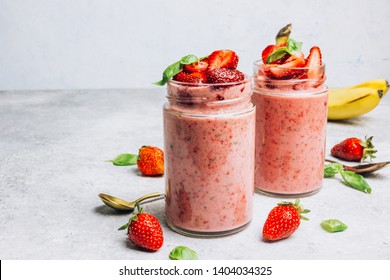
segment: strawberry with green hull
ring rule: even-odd
[[[111,162],[117,166],[129,166],[137,164],[138,168],[142,174],[147,176],[164,175],[164,152],[160,148],[151,146],[142,146],[139,150],[138,154],[121,154],[117,156],[112,160],[107,160],[107,162]]]
[[[337,158],[348,161],[363,161],[368,158],[372,159],[375,158],[375,153],[378,152],[374,148],[372,141],[373,136],[366,138],[365,137],[365,141],[354,137],[348,138],[339,143],[332,147],[331,151],[331,155]]]
[[[287,238],[293,234],[297,230],[300,225],[300,219],[307,220],[307,218],[301,215],[301,214],[310,212],[310,210],[304,208],[300,203],[299,199],[296,199],[295,203],[289,202],[282,202],[272,209],[269,214],[266,220],[264,225],[262,234],[264,240],[269,241],[275,241]]]
[[[152,215],[148,213],[143,212],[143,210],[137,203],[137,208],[138,212],[133,215],[129,220],[130,221],[117,230],[123,230],[127,229],[128,239],[135,245],[152,251],[156,251],[160,249],[164,242],[163,232],[160,224],[157,218]]]
[[[148,146],[142,146],[139,151],[138,156],[137,165],[142,174],[148,176],[163,175],[164,173],[164,152],[160,149],[156,147]]]

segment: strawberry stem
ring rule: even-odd
[[[361,143],[360,143],[363,147],[363,154],[361,160],[362,161],[369,157],[370,159],[371,160],[377,157],[373,154],[377,152],[378,151],[374,149],[374,146],[372,142],[373,136],[367,137],[366,135],[365,137],[365,141],[361,141]]]

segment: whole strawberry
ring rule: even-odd
[[[148,146],[142,146],[139,150],[137,162],[137,165],[140,171],[143,175],[149,176],[160,175],[164,174],[164,152],[160,149],[156,147]]]
[[[128,238],[131,242],[137,246],[150,250],[155,251],[159,250],[162,246],[164,241],[163,232],[160,224],[157,218],[150,214],[143,212],[143,208],[142,210],[137,203],[137,212],[130,218],[128,223],[119,228],[118,230],[122,230],[127,229]]]
[[[290,236],[296,231],[300,224],[300,219],[309,220],[300,214],[307,213],[311,211],[307,209],[304,209],[302,205],[300,205],[300,200],[296,199],[295,203],[289,202],[282,202],[272,209],[269,214],[264,224],[263,229],[262,235],[264,240],[269,241],[275,241],[286,238]]]
[[[340,159],[348,161],[364,161],[368,156],[371,159],[375,158],[374,153],[378,152],[374,148],[372,141],[373,136],[365,138],[365,142],[357,138],[348,138],[339,143],[332,147],[331,151],[331,155]]]

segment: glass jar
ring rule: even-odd
[[[264,65],[261,60],[254,63],[254,71],[253,82],[254,90],[252,101],[256,107],[255,189],[256,192],[276,196],[295,197],[309,195],[320,190],[323,180],[327,116],[327,103],[328,97],[327,88],[324,84],[325,80],[325,65],[315,68],[289,68],[285,70],[292,75],[289,79],[277,80],[269,77],[269,65]]]
[[[173,81],[169,81],[167,87],[167,96],[168,102],[163,107],[164,123],[165,171],[166,191],[166,219],[169,226],[175,231],[182,234],[197,237],[207,237],[228,235],[242,230],[252,220],[252,207],[254,191],[254,164],[255,108],[251,102],[251,80],[246,76],[244,81],[234,83],[216,84],[192,84]]]

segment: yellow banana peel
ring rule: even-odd
[[[388,80],[382,79],[373,79],[350,87],[342,88],[330,88],[328,91],[328,120],[343,120],[357,117],[372,111],[380,102],[382,97],[385,95],[389,88]]]

